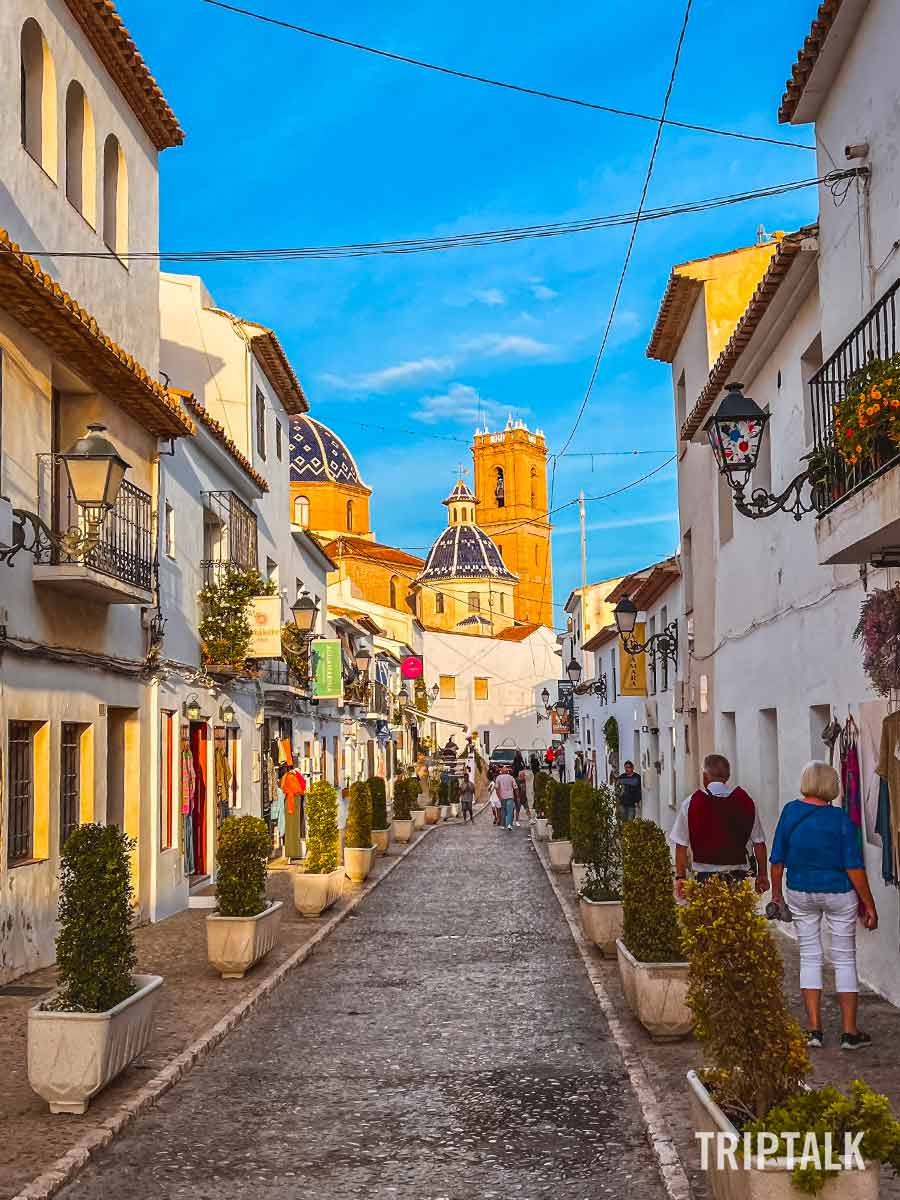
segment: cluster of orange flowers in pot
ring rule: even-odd
[[[884,437],[900,447],[900,353],[887,360],[873,360],[849,379],[846,396],[834,406],[834,443],[840,457],[851,466],[872,455],[878,441]]]

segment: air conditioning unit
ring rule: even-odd
[[[685,706],[685,700],[686,686],[684,680],[676,680],[673,685],[673,705],[675,714],[684,712]]]

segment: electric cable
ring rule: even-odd
[[[625,118],[657,123],[659,118],[640,112],[572,97],[440,65],[309,28],[219,0],[201,0],[202,3],[276,27],[299,33],[305,36],[433,72],[514,92]],[[665,123],[673,127],[705,134],[814,152],[815,146],[764,135],[752,134],[695,123],[666,119]]]

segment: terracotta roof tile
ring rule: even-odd
[[[605,627],[600,630],[581,646],[583,650],[592,652],[598,649],[614,640],[618,637],[618,631],[616,626],[613,624]]]
[[[195,426],[178,401],[131,356],[103,333],[94,317],[87,312],[29,255],[10,239],[6,230],[0,229],[0,307],[54,351],[64,363],[158,438],[195,433]]]
[[[818,9],[816,17],[792,68],[791,78],[787,81],[778,114],[779,123],[787,123],[791,121],[801,100],[808,81],[842,6],[843,0],[823,0]]]
[[[514,642],[522,642],[542,627],[536,623],[523,624],[510,626],[492,635],[498,640]]]
[[[216,441],[222,446],[245,473],[263,492],[269,492],[269,486],[265,477],[253,467],[251,463],[241,451],[220,422],[211,416],[203,404],[198,401],[193,393],[185,392],[178,389],[170,389],[212,434]]]
[[[67,5],[108,72],[132,108],[157,150],[180,145],[184,139],[184,133],[119,15],[112,0],[66,0]]]
[[[396,564],[419,568],[424,567],[424,560],[398,549],[365,539],[347,535],[343,535],[325,544],[324,549],[326,554],[333,558],[348,557],[359,557],[379,560]]]
[[[241,325],[249,336],[253,350],[283,405],[288,415],[300,415],[309,411],[309,405],[301,385],[275,332],[253,321],[217,307],[207,309]]]

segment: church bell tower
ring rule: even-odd
[[[479,497],[478,523],[497,545],[506,566],[519,580],[515,593],[514,608],[516,620],[553,627],[551,540],[547,492],[547,449],[542,431],[530,432],[524,423],[510,418],[503,432],[476,431],[473,448],[475,494]]]

